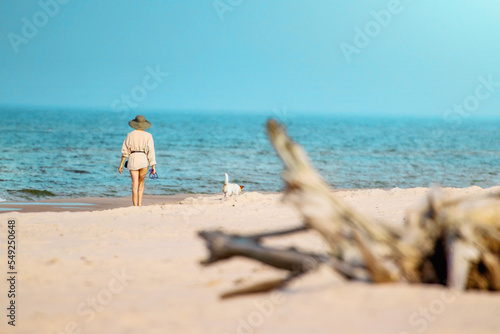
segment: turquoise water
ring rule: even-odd
[[[244,185],[246,191],[279,191],[284,187],[280,177],[282,166],[267,139],[264,122],[270,117],[278,118],[286,124],[292,137],[304,146],[314,164],[328,182],[335,188],[380,188],[429,186],[435,182],[445,186],[462,187],[473,185],[487,187],[499,184],[500,148],[500,120],[466,119],[459,125],[447,123],[440,118],[431,119],[301,115],[285,112],[253,113],[211,113],[143,112],[153,125],[149,131],[154,135],[157,156],[159,180],[146,180],[146,194],[207,193],[221,193],[225,171],[229,174],[231,181]],[[44,198],[129,196],[130,180],[127,171],[120,175],[117,171],[122,143],[130,128],[127,123],[136,113],[99,112],[67,110],[11,110],[3,108],[0,112],[0,126],[2,154],[0,161],[0,198],[7,200],[35,200]]]

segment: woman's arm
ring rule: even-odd
[[[153,169],[153,173],[156,173],[156,161],[155,154],[154,141],[151,135],[151,139],[148,141],[147,154],[149,164],[152,168]]]
[[[128,146],[128,142],[129,136],[128,134],[123,143],[121,151],[122,155],[120,165],[118,170],[120,174],[122,173],[124,166],[123,166],[126,159],[130,154],[130,150]]]
[[[121,158],[120,167],[119,165],[119,170],[118,170],[121,175],[122,172],[124,167],[124,163],[126,159],[125,155],[124,157],[123,155]]]

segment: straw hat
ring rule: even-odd
[[[143,130],[147,129],[151,127],[151,123],[145,119],[145,117],[141,115],[137,115],[135,119],[131,120],[128,124],[133,128],[139,130]]]

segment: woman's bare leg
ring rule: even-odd
[[[144,183],[148,170],[148,168],[146,167],[139,170],[138,189],[138,206],[142,206],[142,201],[144,189]]]
[[[132,181],[132,198],[133,206],[137,206],[138,204],[138,199],[139,179],[139,170],[130,170],[130,173]]]

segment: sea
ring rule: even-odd
[[[231,181],[245,186],[245,191],[279,192],[285,187],[281,177],[283,166],[269,142],[265,130],[266,121],[273,118],[285,124],[292,139],[303,146],[316,169],[333,188],[406,188],[439,185],[448,187],[493,186],[500,182],[500,119],[471,118],[447,120],[442,117],[360,116],[331,114],[295,113],[286,110],[263,112],[203,112],[157,111],[140,112],[153,124],[149,131],[153,135],[155,143],[158,179],[146,179],[145,194],[166,195],[185,193],[215,194],[221,192],[227,172]],[[35,200],[53,198],[118,197],[131,195],[131,183],[128,171],[118,174],[122,143],[130,128],[127,122],[136,116],[136,112],[23,108],[1,107],[0,112],[0,200]]]

